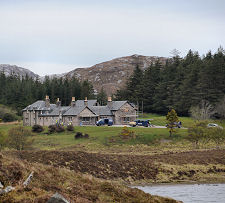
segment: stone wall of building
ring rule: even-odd
[[[66,124],[66,126],[70,124],[72,124],[74,126],[78,126],[79,125],[79,121],[77,116],[63,116],[63,122],[65,126]]]
[[[36,124],[38,124],[38,111],[24,111],[23,114],[23,125],[26,126],[32,126]]]
[[[113,124],[120,125],[124,125],[129,123],[130,122],[135,120],[136,118],[136,111],[129,103],[125,103],[119,110],[114,112],[115,117],[114,118],[115,123]]]

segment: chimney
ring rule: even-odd
[[[56,103],[57,107],[61,106],[61,100],[60,102],[59,98],[57,98],[57,102]]]
[[[84,104],[86,106],[88,106],[88,102],[87,97],[85,97]]]
[[[45,102],[45,107],[49,108],[50,106],[50,100],[48,95],[46,95]]]
[[[72,97],[71,106],[74,107],[76,103],[75,98],[76,97]]]
[[[110,109],[112,105],[112,98],[110,97],[108,97],[107,105]]]

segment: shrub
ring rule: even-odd
[[[120,134],[121,137],[124,138],[136,138],[134,131],[129,130],[125,125],[122,129],[121,133]]]
[[[23,150],[27,148],[32,142],[32,139],[30,142],[27,137],[32,135],[31,131],[21,126],[18,127],[16,127],[9,130],[8,134],[8,138],[7,142],[9,146],[10,147],[11,147],[18,150]]]
[[[88,133],[87,135],[86,133],[83,137],[88,139],[89,137]]]
[[[3,116],[2,120],[5,122],[11,122],[15,120],[16,120],[15,115],[14,115],[10,113],[5,113]]]
[[[0,119],[2,119],[2,121],[7,122],[9,122],[14,121],[19,119],[19,117],[17,115],[16,111],[8,107],[1,104],[0,105]]]
[[[65,130],[63,126],[59,125],[60,126],[56,126],[55,131],[58,133],[64,132]]]
[[[225,129],[218,127],[212,127],[208,129],[208,134],[211,140],[215,143],[217,148],[225,142]]]
[[[76,139],[82,138],[83,136],[84,135],[80,132],[77,132],[75,136],[73,137]]]
[[[32,128],[32,132],[34,132],[39,133],[44,131],[44,128],[40,125],[33,125]]]
[[[49,129],[48,131],[50,134],[56,132],[58,133],[66,131],[65,130],[63,126],[59,125],[51,125],[48,127]]]
[[[196,122],[192,127],[188,128],[188,135],[187,139],[191,142],[192,142],[196,149],[200,148],[199,147],[200,142],[204,143],[203,144],[208,142],[210,138],[208,133],[207,122],[203,121],[199,121],[201,122]]]
[[[67,131],[74,131],[74,126],[71,124],[67,126]]]
[[[7,142],[7,137],[5,133],[4,135],[1,131],[0,134],[0,150],[2,150],[5,146]]]
[[[56,125],[52,125],[48,126],[48,131],[50,134],[56,132]]]

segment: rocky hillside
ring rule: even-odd
[[[166,62],[167,58],[163,57],[149,56],[135,55],[130,56],[122,57],[108,61],[103,62],[87,68],[78,68],[71,71],[67,73],[49,75],[50,78],[57,77],[65,77],[70,78],[74,76],[82,80],[89,80],[93,85],[96,92],[100,91],[102,87],[108,95],[114,94],[119,89],[124,86],[127,80],[132,73],[134,69],[138,64],[141,69],[147,68],[151,63],[155,63],[158,59],[163,64]],[[4,71],[6,75],[10,75],[12,73],[19,75],[21,77],[27,75],[33,78],[39,77],[38,75],[27,69],[22,68],[15,65],[0,64],[0,71]],[[44,80],[45,77],[40,77],[41,80]]]
[[[108,95],[110,95],[116,92],[116,90],[117,90],[125,85],[127,79],[132,73],[134,69],[138,64],[140,68],[144,69],[148,67],[151,63],[155,63],[158,59],[161,63],[165,63],[167,58],[163,57],[149,56],[135,55],[131,55],[133,56],[128,56],[114,59],[112,60],[97,64],[91,67],[87,68],[78,68],[65,74],[66,77],[70,77],[75,76],[80,79],[82,80],[86,80],[88,79],[93,85],[95,90],[99,92],[102,86]]]
[[[27,69],[20,67],[19,67],[15,65],[4,64],[0,64],[0,72],[4,72],[6,76],[8,76],[12,74],[18,75],[20,77],[25,77],[27,75],[32,78],[34,78],[38,77],[38,75]]]

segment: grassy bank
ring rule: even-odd
[[[174,203],[178,201],[167,198],[147,194],[140,190],[127,187],[118,183],[97,179],[90,175],[86,175],[64,168],[60,168],[56,166],[49,166],[38,163],[30,163],[5,154],[4,155],[0,154],[0,161],[1,165],[0,170],[0,181],[5,186],[13,186],[15,189],[11,192],[0,196],[0,203],[17,203],[46,202],[55,193],[57,192],[64,196],[67,200],[71,202],[84,203],[97,202],[101,203],[106,202],[141,202]],[[34,172],[32,180],[25,189],[22,184],[32,171]]]
[[[16,152],[12,151],[6,153],[32,163],[40,163],[57,167],[66,168],[74,171],[78,173],[94,175],[94,177],[104,179],[117,181],[129,184],[139,184],[162,183],[202,182],[225,182],[225,150],[208,150],[200,151],[178,152],[175,153],[171,152],[165,152],[162,154],[147,155],[125,154],[113,154],[93,153],[89,153],[78,151],[54,151],[26,151]]]

